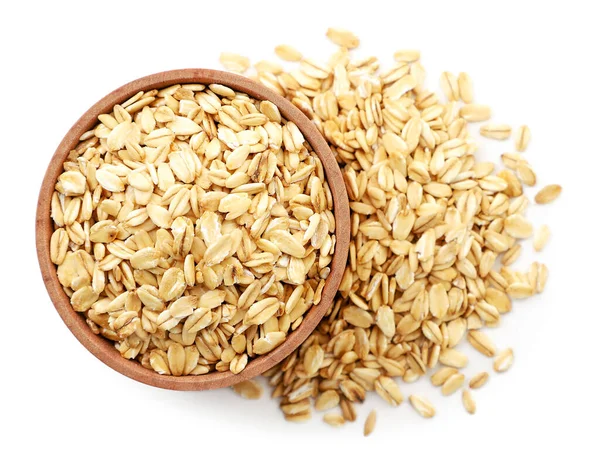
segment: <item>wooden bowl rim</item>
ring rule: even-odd
[[[258,83],[236,74],[210,69],[192,68],[161,72],[143,77],[123,85],[100,100],[85,112],[66,134],[51,159],[40,189],[36,215],[36,247],[38,260],[44,283],[52,302],[63,321],[83,346],[104,363],[118,372],[137,381],[160,388],[178,390],[200,390],[224,387],[250,379],[268,370],[294,351],[311,333],[332,304],[345,269],[350,239],[350,216],[348,198],[340,169],[327,143],[313,123],[297,108],[286,99]],[[58,175],[62,172],[62,165],[68,154],[77,144],[81,135],[98,123],[97,115],[111,111],[114,104],[120,104],[140,91],[164,88],[177,83],[222,84],[261,100],[268,100],[276,104],[284,117],[297,125],[323,164],[334,202],[336,247],[331,266],[331,272],[323,289],[321,301],[307,312],[301,325],[287,337],[284,343],[269,353],[251,360],[243,371],[236,375],[230,372],[213,372],[205,375],[176,377],[158,374],[141,366],[138,362],[122,358],[111,341],[93,333],[86,323],[83,316],[72,309],[69,299],[59,283],[55,266],[50,259],[50,237],[52,233],[52,225],[50,216],[51,198]]]

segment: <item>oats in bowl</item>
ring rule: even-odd
[[[199,375],[214,371],[240,373],[252,358],[270,352],[300,325],[307,310],[320,300],[336,245],[333,200],[322,164],[295,124],[284,119],[274,103],[261,101],[220,84],[177,84],[158,90],[142,91],[98,118],[100,123],[84,135],[64,163],[51,200],[51,214],[54,225],[49,252],[59,279],[75,311],[83,313],[91,330],[114,342],[121,355],[159,373],[171,375]]]

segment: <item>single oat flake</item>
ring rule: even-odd
[[[466,411],[470,414],[474,414],[476,411],[476,404],[473,398],[472,393],[470,390],[464,389],[462,395],[462,399],[463,405]]]
[[[562,191],[562,186],[554,184],[552,185],[548,185],[542,188],[535,196],[535,202],[539,204],[547,204],[556,200]]]
[[[469,386],[471,389],[475,389],[480,388],[487,383],[487,382],[489,378],[489,374],[486,372],[481,372],[473,376],[469,382]]]
[[[370,435],[374,430],[376,422],[376,411],[372,409],[368,415],[366,420],[365,420],[363,433],[365,437]]]
[[[493,367],[496,372],[504,372],[508,370],[511,366],[514,358],[513,354],[513,350],[509,348],[500,352],[494,361]]]

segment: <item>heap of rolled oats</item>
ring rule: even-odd
[[[91,330],[111,340],[124,358],[137,359],[142,365],[161,374],[196,375],[216,371],[242,372],[250,359],[273,350],[302,322],[305,311],[319,302],[335,247],[333,203],[322,165],[295,124],[283,119],[274,103],[256,100],[221,85],[184,84],[140,93],[98,118],[101,123],[81,137],[81,143],[71,152],[58,179],[52,199],[52,218],[56,227],[51,239],[51,259],[57,266],[58,277],[75,310],[84,314]]]
[[[476,161],[477,142],[469,133],[469,122],[485,122],[492,116],[489,106],[473,103],[473,87],[469,75],[445,72],[441,78],[444,100],[424,86],[425,73],[417,50],[396,51],[394,67],[380,73],[377,57],[351,60],[349,50],[358,46],[358,38],[346,30],[330,29],[326,35],[340,47],[325,65],[306,58],[291,46],[281,45],[274,50],[283,60],[300,62],[297,68],[287,73],[279,64],[263,60],[255,65],[255,79],[290,100],[314,122],[328,142],[342,168],[351,207],[351,238],[349,262],[333,306],[315,331],[298,350],[266,374],[287,420],[300,422],[311,417],[311,397],[318,411],[340,408],[342,414],[328,413],[323,419],[332,426],[356,419],[354,403],[363,402],[367,391],[374,391],[390,405],[397,406],[405,400],[395,378],[412,383],[437,368],[430,381],[448,396],[462,388],[467,381],[460,369],[466,367],[469,357],[454,348],[465,338],[481,354],[495,359],[493,366],[497,372],[506,371],[514,359],[511,348],[500,352],[481,328],[499,326],[502,315],[512,310],[511,299],[529,297],[545,289],[547,266],[535,262],[526,273],[509,268],[521,252],[521,240],[531,237],[535,229],[524,215],[529,202],[523,188],[537,185],[536,175],[522,153],[531,139],[528,126],[517,129],[515,151],[501,155],[505,167],[497,172],[493,163]],[[490,139],[507,139],[512,135],[510,125],[490,123],[480,127],[480,134]],[[408,400],[418,413],[427,418],[435,416],[435,409],[425,397],[413,395]],[[537,203],[548,203],[561,193],[558,184],[543,188],[536,196]],[[545,225],[536,232],[535,248],[540,251],[550,236]],[[237,387],[242,396],[258,398],[255,382]],[[469,389],[463,389],[463,402],[468,412],[475,413],[475,402]],[[487,382],[488,373],[479,373],[468,382],[473,390]],[[376,418],[372,414],[365,425],[365,435],[371,432]],[[229,61],[241,62],[228,53]],[[240,64],[233,70],[248,68]]]

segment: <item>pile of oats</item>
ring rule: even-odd
[[[285,61],[299,62],[289,73],[276,63],[262,60],[254,65],[255,79],[291,101],[314,122],[328,142],[342,169],[351,206],[351,239],[349,261],[333,306],[313,334],[289,357],[266,374],[287,421],[303,421],[311,418],[311,398],[318,412],[340,407],[340,415],[325,414],[325,422],[337,426],[356,419],[354,404],[364,401],[367,391],[374,391],[392,406],[399,406],[404,400],[396,379],[411,383],[437,369],[430,380],[447,396],[469,384],[472,389],[482,387],[489,374],[479,373],[469,381],[460,371],[470,358],[454,348],[466,338],[475,351],[494,359],[494,371],[503,372],[512,364],[513,354],[510,348],[499,353],[491,339],[479,329],[499,326],[502,315],[512,310],[512,299],[530,297],[544,290],[548,273],[546,266],[535,261],[525,273],[509,267],[520,255],[523,240],[534,235],[534,226],[524,217],[529,202],[523,190],[537,185],[537,178],[524,154],[532,136],[527,125],[516,129],[515,151],[502,154],[503,168],[476,159],[478,144],[469,131],[469,123],[486,122],[479,130],[483,137],[502,141],[511,137],[511,125],[488,122],[493,115],[489,106],[474,102],[473,84],[468,74],[444,72],[440,81],[444,97],[424,87],[425,72],[418,50],[396,51],[394,67],[380,72],[378,58],[351,59],[350,50],[360,45],[357,37],[347,30],[331,29],[326,34],[339,47],[326,64],[310,60],[289,45],[279,45],[274,52]],[[430,419],[436,412],[426,397],[414,395],[408,399],[419,415]],[[534,196],[537,203],[546,204],[561,194],[560,186],[551,184]],[[535,250],[541,250],[550,236],[545,225],[536,231]],[[475,402],[469,390],[463,390],[463,403],[468,412],[475,413]],[[364,427],[367,435],[374,427],[374,413]]]
[[[145,367],[161,374],[197,375],[215,371],[241,372],[252,358],[272,351],[300,324],[306,311],[320,300],[335,248],[333,200],[320,162],[296,125],[283,119],[275,105],[219,85],[184,84],[140,93],[98,118],[100,123],[82,136],[79,145],[69,154],[53,194],[51,215],[56,229],[51,238],[51,259],[57,266],[57,275],[75,311],[83,313],[91,330],[113,341],[123,358],[136,359]],[[256,390],[243,392],[254,397]]]

